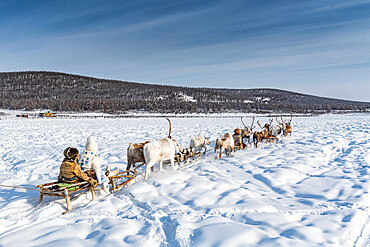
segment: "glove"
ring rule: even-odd
[[[95,188],[98,184],[96,180],[91,178],[90,179],[88,182],[92,185],[90,186],[93,186]]]

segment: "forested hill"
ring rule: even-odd
[[[335,110],[344,110],[363,111],[370,107],[370,102],[358,102],[320,97],[274,89],[225,89],[180,87],[127,82],[123,81],[101,79],[83,76],[53,72],[30,72],[10,72],[0,73],[0,109],[23,109],[27,110],[38,109],[51,109],[57,111],[72,111],[79,112],[94,111],[116,113],[121,113],[129,111],[144,111],[162,113],[208,113],[231,112],[298,112],[304,113],[315,112],[327,112]]]

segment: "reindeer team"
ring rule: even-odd
[[[199,152],[204,149],[203,155],[207,150],[207,145],[210,145],[210,140],[201,134],[195,137],[191,137],[189,148],[183,149],[171,136],[171,123],[170,119],[166,118],[169,122],[169,133],[167,138],[162,139],[150,142],[149,141],[141,143],[130,143],[127,149],[127,172],[133,165],[134,169],[136,163],[146,164],[145,175],[145,180],[147,180],[149,175],[150,169],[153,171],[153,166],[158,162],[159,166],[159,170],[161,173],[163,162],[165,161],[170,163],[173,170],[174,170],[174,162],[176,154],[185,155],[190,153]],[[255,118],[254,116],[250,127],[246,126],[242,117],[241,120],[244,127],[243,129],[235,129],[233,136],[228,132],[222,136],[216,138],[214,152],[217,159],[217,150],[220,149],[219,158],[221,158],[224,151],[227,156],[237,148],[244,149],[250,142],[251,135],[253,139],[253,144],[257,147],[258,143],[266,140],[267,142],[278,141],[278,137],[282,132],[285,137],[292,132],[291,122],[292,120],[292,116],[286,122],[282,117],[280,122],[276,116],[275,120],[279,124],[272,126],[273,118],[263,126],[262,126],[258,120],[257,123],[262,130],[253,132],[253,126]]]

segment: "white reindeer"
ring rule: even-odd
[[[165,119],[169,121],[169,132],[168,137],[163,139],[147,143],[143,147],[143,153],[146,165],[145,180],[147,180],[149,175],[150,170],[157,162],[159,163],[160,173],[162,170],[164,160],[165,161],[170,161],[171,166],[174,171],[174,162],[175,156],[181,149],[175,140],[171,138],[171,122],[169,118]]]
[[[195,137],[192,137],[190,141],[190,147],[192,152],[192,149],[195,149],[195,151],[199,151],[200,152],[203,147],[204,149],[203,155],[204,154],[205,154],[207,150],[207,146],[205,145],[210,145],[210,142],[208,138],[203,136],[202,134],[199,135]]]
[[[175,170],[174,165],[174,160],[175,156],[179,151],[177,142],[174,140],[169,138],[165,138],[163,139],[151,142],[145,144],[143,148],[143,152],[146,164],[145,180],[147,180],[149,175],[150,169],[152,167],[158,162],[159,164],[159,172],[163,171],[162,170],[163,162],[169,160],[171,165],[172,169]]]

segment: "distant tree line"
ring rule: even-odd
[[[51,109],[57,111],[92,112],[97,111],[115,113],[131,111],[144,111],[160,113],[208,113],[231,112],[293,112],[297,113],[328,112],[335,110],[363,111],[370,106],[369,102],[359,102],[326,98],[307,95],[281,90],[271,89],[222,89],[181,87],[136,83],[113,80],[108,80],[69,74],[52,72],[16,72],[0,73],[0,109],[23,109],[27,110],[40,109]]]

